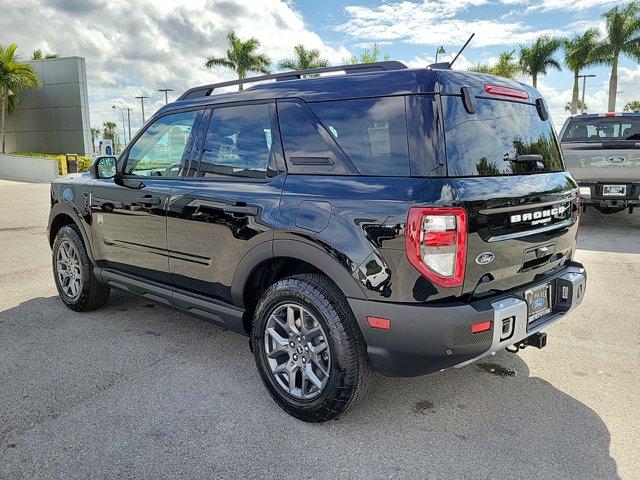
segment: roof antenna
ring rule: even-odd
[[[456,55],[450,63],[449,61],[449,68],[451,68],[454,63],[467,46],[473,38],[475,35],[475,33],[472,33],[471,35],[463,46]]]

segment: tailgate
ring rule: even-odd
[[[452,182],[459,200],[469,214],[466,269],[463,292],[478,295],[503,291],[531,282],[559,267],[572,257],[575,249],[578,223],[577,185],[566,172],[518,176],[484,177],[457,179]]]
[[[621,182],[640,182],[640,142],[621,141],[619,142],[600,142],[596,143],[576,142],[566,142],[561,145],[566,167],[578,182],[616,181]]]

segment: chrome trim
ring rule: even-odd
[[[573,222],[571,218],[561,222],[536,229],[518,232],[492,237],[488,239],[488,243],[517,238],[555,230],[572,226],[574,222]]]
[[[559,199],[557,200],[539,203],[523,205],[508,207],[503,207],[491,209],[483,209],[479,211],[480,214],[489,215],[493,214],[506,213],[516,211],[534,209],[545,207],[545,206],[558,205],[572,202],[577,198],[578,194],[578,189],[572,189],[570,196],[565,199]]]

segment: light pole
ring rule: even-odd
[[[582,98],[581,113],[584,113],[585,109],[585,100],[586,82],[586,78],[592,78],[596,76],[595,74],[591,74],[589,75],[578,75],[578,78],[582,78],[583,80]]]
[[[131,142],[131,137],[132,139],[131,132],[131,128],[130,113],[132,109],[128,107],[126,107],[123,109],[127,111],[127,120],[128,128],[129,142]]]
[[[142,119],[142,123],[144,127],[145,121],[144,102],[144,100],[150,97],[146,96],[137,96],[133,98],[140,99],[141,101],[141,105]]]
[[[168,92],[172,92],[175,90],[168,88],[164,88],[166,89],[161,89],[157,90],[160,92],[164,92],[165,96],[165,104],[169,103],[168,102]]]
[[[114,104],[113,106],[112,104],[112,109],[118,109],[121,111],[122,117],[122,126],[123,130],[124,146],[128,145],[127,144],[127,139],[125,127],[124,112],[122,108]]]
[[[439,62],[438,61],[438,55],[441,54],[445,54],[446,52],[443,46],[440,46],[436,51],[435,59],[435,63]]]

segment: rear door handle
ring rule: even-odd
[[[228,205],[223,207],[224,213],[231,214],[237,214],[251,216],[258,216],[258,207],[255,205]]]
[[[158,197],[151,196],[149,195],[144,195],[146,196],[137,197],[135,200],[136,203],[143,205],[160,205],[161,201],[162,200]]]

